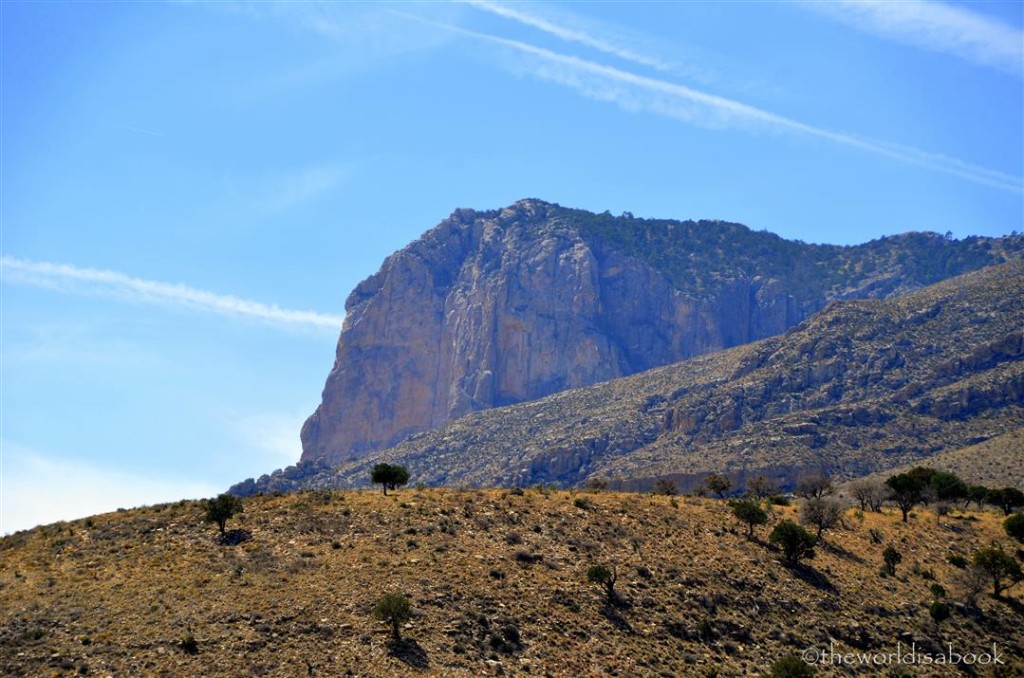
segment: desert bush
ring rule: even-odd
[[[798,479],[794,492],[796,495],[806,499],[819,499],[833,494],[835,490],[833,480],[831,476],[825,473],[817,473],[804,476]]]
[[[746,499],[733,502],[732,507],[734,516],[739,520],[747,525],[748,529],[748,536],[753,537],[755,527],[761,525],[767,524],[768,520],[768,515],[760,505],[760,501],[751,499]]]
[[[894,546],[890,544],[883,552],[882,557],[883,555],[884,568],[887,574],[895,577],[896,569],[896,565],[902,561],[902,556]]]
[[[859,504],[862,511],[867,511],[880,512],[884,501],[890,497],[890,488],[880,481],[868,479],[861,479],[851,484],[851,493],[853,497]]]
[[[669,479],[662,478],[655,482],[654,487],[654,493],[660,495],[673,496],[677,494],[677,488],[675,483]]]
[[[813,667],[805,662],[801,658],[794,656],[788,656],[775,661],[772,665],[769,675],[770,678],[813,678],[815,671]]]
[[[1006,533],[1011,537],[1020,542],[1024,542],[1024,513],[1017,513],[1005,519],[1003,525]]]
[[[808,499],[801,508],[800,519],[803,524],[812,526],[817,529],[816,540],[820,540],[823,532],[836,526],[842,517],[842,505],[838,500],[828,497],[821,497]]]
[[[1013,557],[1005,553],[1000,547],[989,547],[980,550],[974,554],[972,561],[973,566],[985,573],[992,583],[994,596],[999,598],[1004,589],[1024,579],[1020,566]]]
[[[816,539],[802,527],[788,520],[784,520],[777,524],[769,536],[769,541],[782,549],[784,558],[788,562],[794,564],[805,558],[813,557],[813,548],[816,543]]]
[[[777,494],[778,490],[776,483],[764,474],[759,474],[746,482],[745,489],[745,493],[749,496],[754,498],[761,499]]]
[[[617,579],[617,574],[614,567],[610,568],[601,564],[597,564],[589,567],[586,573],[587,581],[600,585],[604,587],[608,602],[613,604],[617,602],[618,598],[617,594],[613,588]]]
[[[378,484],[382,485],[384,495],[386,496],[389,489],[393,490],[408,483],[409,479],[409,472],[405,467],[383,463],[378,463],[371,469],[371,480],[373,484]]]
[[[724,497],[727,492],[732,488],[732,484],[728,477],[721,474],[710,474],[704,480],[704,486],[708,491],[717,495],[720,499]]]
[[[400,626],[411,618],[412,612],[410,602],[403,594],[385,594],[376,603],[371,610],[371,614],[379,620],[387,622],[391,625],[392,637],[397,642],[401,640],[400,633]]]
[[[945,602],[936,600],[931,603],[929,609],[929,613],[934,623],[938,626],[943,621],[949,618],[951,611],[951,606]]]
[[[213,522],[217,524],[221,535],[225,535],[225,528],[227,520],[244,510],[241,498],[225,493],[213,499],[208,499],[204,501],[205,517],[206,522]]]
[[[1004,511],[1004,515],[1008,516],[1015,510],[1024,506],[1024,493],[1017,489],[1012,487],[988,490],[985,501],[990,504],[999,508]]]
[[[964,556],[957,554],[950,554],[946,559],[948,563],[959,569],[963,569],[967,567],[968,561]]]

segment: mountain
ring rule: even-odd
[[[535,401],[473,413],[434,430],[414,435],[396,446],[328,469],[301,469],[295,478],[280,475],[254,490],[367,485],[371,465],[383,461],[408,466],[414,481],[431,485],[524,486],[546,482],[568,487],[598,477],[621,489],[648,489],[665,477],[687,490],[710,472],[727,472],[741,485],[747,475],[767,473],[785,487],[802,473],[823,470],[850,477],[907,464],[1024,427],[1024,263],[1018,261],[986,268],[900,296],[884,299],[837,301],[782,335],[584,388],[568,390]]]
[[[487,676],[761,676],[779,659],[809,650],[884,657],[915,647],[920,665],[894,673],[821,663],[817,675],[1019,676],[1024,669],[1024,635],[1020,631],[1024,594],[1019,584],[995,599],[990,579],[974,590],[970,570],[956,566],[995,542],[1014,553],[996,512],[956,512],[940,521],[921,508],[904,524],[893,507],[882,513],[847,511],[842,526],[826,532],[811,561],[787,567],[766,540],[775,523],[798,516],[796,507],[773,507],[769,523],[749,538],[724,501],[631,494],[432,489],[396,492],[313,492],[247,498],[243,513],[227,522],[232,541],[218,544],[216,526],[202,523],[202,503],[188,500],[36,528],[0,539],[0,676],[35,678],[41,676],[316,676],[472,677]],[[390,643],[388,627],[369,613],[385,593],[406,595],[413,615],[401,630],[403,643]],[[607,604],[603,588],[587,581],[587,570],[598,563],[616,570],[619,605]],[[921,656],[948,657],[948,650],[976,657],[962,672],[944,663],[925,664]],[[952,615],[938,627],[928,612],[940,584]],[[894,577],[878,573],[887,544],[903,555]],[[980,665],[976,653],[991,653],[994,643],[1004,665]]]
[[[782,333],[823,308],[830,300],[887,297],[967,271],[1022,256],[1024,237],[952,239],[929,233],[909,233],[853,247],[809,245],[726,222],[650,220],[570,209],[537,200],[523,200],[505,209],[488,211],[459,210],[407,247],[387,258],[380,271],[358,285],[346,301],[346,318],[320,405],[302,428],[303,462],[307,465],[340,463],[395,444],[413,434],[436,428],[472,412],[532,400],[557,392],[610,380]]]

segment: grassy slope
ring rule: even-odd
[[[748,541],[723,502],[608,493],[406,490],[386,498],[371,492],[326,492],[249,498],[244,514],[227,526],[247,530],[252,538],[236,546],[218,546],[196,502],[146,508],[42,527],[0,541],[0,674],[12,676],[63,675],[313,675],[483,675],[500,662],[506,675],[704,675],[713,666],[723,675],[759,675],[777,658],[837,639],[837,649],[859,645],[890,653],[899,641],[925,647],[947,642],[963,652],[998,645],[1006,658],[1024,657],[1022,585],[1002,601],[983,592],[976,612],[959,607],[938,632],[928,618],[929,581],[912,570],[932,572],[956,600],[963,594],[946,556],[1007,539],[993,513],[952,516],[939,525],[931,514],[919,512],[904,526],[893,512],[847,517],[847,528],[830,534],[808,569],[788,570],[764,544],[767,528]],[[389,651],[387,629],[367,614],[375,599],[388,590],[406,593],[418,612],[407,628],[401,658]],[[599,589],[584,579],[588,565],[615,564],[629,608],[607,609]],[[896,578],[878,576],[884,544],[893,543],[904,557]],[[197,654],[185,654],[177,644],[190,632],[198,642]],[[880,530],[884,543],[872,543],[868,529]],[[776,520],[794,511],[777,509]]]

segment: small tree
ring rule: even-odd
[[[973,485],[969,487],[968,495],[965,499],[965,509],[969,506],[970,502],[974,502],[978,510],[982,509],[987,497],[989,491],[987,487],[980,485]]]
[[[654,487],[654,493],[660,495],[673,496],[677,494],[677,488],[675,482],[670,479],[663,478],[656,481]]]
[[[1003,524],[1005,530],[1009,536],[1020,542],[1024,542],[1024,513],[1017,513],[1005,519]]]
[[[609,603],[614,604],[618,601],[618,596],[614,589],[614,586],[617,579],[617,574],[615,568],[609,568],[604,565],[598,564],[588,568],[586,575],[589,582],[599,584],[605,588],[606,595]]]
[[[944,471],[937,471],[931,478],[929,484],[931,488],[934,498],[939,501],[948,502],[953,502],[961,500],[969,495],[970,489],[966,483],[953,473]]]
[[[986,496],[986,502],[1000,508],[1004,511],[1004,515],[1009,516],[1015,510],[1024,506],[1024,493],[1015,488],[1009,487],[1000,489],[989,490]]]
[[[842,514],[842,505],[835,499],[825,497],[810,499],[803,504],[800,515],[802,524],[813,526],[817,528],[816,540],[820,540],[825,529],[832,529],[840,521]]]
[[[798,563],[800,559],[813,557],[813,549],[816,543],[815,538],[803,528],[789,520],[784,520],[777,524],[769,536],[769,541],[782,549],[784,558],[788,562],[792,564]]]
[[[983,571],[992,580],[994,597],[999,598],[1004,589],[1020,581],[1024,576],[1019,565],[1014,558],[1006,554],[1000,547],[988,547],[980,550],[974,554],[973,565]],[[1003,585],[1007,578],[1010,583]]]
[[[795,490],[795,494],[806,499],[819,499],[833,494],[835,490],[832,477],[825,473],[817,473],[801,477],[797,482]]]
[[[373,484],[378,484],[382,485],[384,494],[386,497],[388,489],[395,489],[406,484],[409,479],[409,472],[405,467],[383,463],[378,463],[371,469],[371,479]]]
[[[379,620],[390,623],[393,640],[397,642],[401,641],[400,632],[400,625],[409,620],[412,612],[410,602],[403,594],[387,594],[380,598],[371,610],[371,614]]]
[[[883,552],[884,571],[891,576],[895,576],[896,572],[896,565],[902,561],[902,556],[891,543]]]
[[[755,526],[767,524],[768,520],[768,515],[762,507],[760,501],[750,499],[735,501],[732,506],[734,516],[742,522],[747,524],[748,528],[748,536],[753,538]]]
[[[892,476],[886,480],[885,484],[892,490],[892,498],[902,512],[902,521],[907,523],[909,511],[918,504],[925,500],[925,491],[928,486],[927,481],[919,474],[909,472]]]
[[[943,601],[938,600],[934,600],[929,607],[929,613],[933,621],[937,627],[951,615],[951,608],[949,604]]]
[[[204,504],[205,512],[205,520],[208,522],[213,522],[217,524],[221,535],[225,534],[226,521],[235,515],[243,512],[243,504],[240,498],[230,494],[224,493],[213,499],[207,499]]]
[[[745,489],[748,496],[758,499],[764,499],[777,493],[778,489],[774,481],[764,474],[760,474],[746,481]]]
[[[889,498],[891,490],[882,481],[867,479],[861,479],[851,484],[851,493],[853,497],[859,504],[862,511],[870,510],[876,512],[880,512],[884,501]]]
[[[728,477],[721,474],[711,474],[704,479],[704,485],[708,491],[717,495],[720,499],[724,498],[725,494],[732,488],[732,484]]]

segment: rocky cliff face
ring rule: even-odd
[[[469,412],[535,399],[555,392],[605,381],[783,332],[823,307],[830,297],[880,296],[916,286],[914,257],[897,257],[907,243],[870,244],[859,249],[792,244],[771,235],[720,222],[654,222],[592,214],[526,199],[498,212],[458,211],[408,247],[387,258],[380,271],[360,284],[347,299],[345,322],[320,406],[302,427],[303,461],[341,462],[389,446],[414,433],[435,428]],[[979,246],[962,251],[945,266],[949,275],[999,258]],[[946,249],[940,238],[918,234],[928,246]]]

